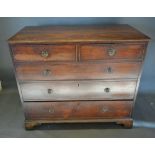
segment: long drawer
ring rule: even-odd
[[[36,63],[30,64],[32,63],[24,64],[20,63],[16,64],[17,79],[22,80],[63,80],[82,79],[106,79],[127,78],[136,78],[138,77],[141,66],[141,62],[130,62],[110,63],[102,63],[100,62],[96,63],[92,63],[89,62],[85,63],[54,63],[56,64],[50,63]]]
[[[24,101],[52,101],[73,100],[112,100],[129,99],[133,99],[136,86],[136,81],[132,80],[133,81],[103,81],[101,80],[97,81],[93,80],[91,81],[61,81],[41,82],[24,82],[20,84],[22,94]]]
[[[75,45],[16,45],[12,46],[12,47],[14,59],[16,61],[34,61],[32,62],[39,61],[75,61],[76,59],[76,50]]]
[[[87,45],[82,45],[80,48],[80,58],[82,61],[91,60],[97,60],[114,59],[130,59],[128,60],[135,59],[142,59],[143,57],[144,48],[144,44],[89,44]]]
[[[132,101],[84,101],[71,101],[67,102],[24,102],[24,104],[25,116],[27,120],[52,120],[63,120],[72,119],[76,120],[85,119],[94,119],[103,118],[101,119],[108,118],[122,118],[129,117],[131,113],[132,103]]]

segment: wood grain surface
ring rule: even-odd
[[[22,103],[23,102],[25,117],[25,128],[30,129],[42,123],[52,123],[56,122],[60,123],[67,122],[115,122],[119,124],[123,124],[126,127],[132,127],[133,122],[132,115],[137,94],[142,70],[142,66],[146,52],[146,48],[150,38],[134,28],[128,25],[82,25],[75,26],[30,26],[24,28],[8,40],[14,64],[16,79]]]
[[[98,60],[115,59],[129,59],[127,60],[134,59],[141,59],[143,58],[144,44],[110,44],[112,45],[108,44],[90,44],[88,45],[84,45],[80,46],[80,58],[82,61],[89,60]],[[115,52],[113,56],[111,55],[109,55],[109,49],[111,49],[115,50]]]
[[[8,40],[8,42],[12,44],[19,43],[27,43],[25,44],[32,43],[38,44],[45,43],[63,43],[78,42],[82,43],[91,42],[98,42],[98,43],[102,42],[106,43],[107,42],[120,42],[129,41],[127,42],[134,41],[148,41],[150,38],[132,27],[128,25],[123,25],[116,24],[112,25],[94,25],[68,26],[36,26],[26,27],[24,28],[15,35]]]
[[[49,61],[75,61],[76,59],[76,46],[74,45],[36,45],[13,45],[12,48],[15,62],[16,61],[34,61],[32,62],[39,61],[44,61],[42,62]],[[42,52],[47,52],[48,55],[45,58],[42,54]]]
[[[54,101],[75,100],[118,100],[133,99],[136,86],[136,81],[102,81],[98,81],[92,80],[94,81],[63,81],[43,82],[24,82],[20,84],[20,85],[22,92],[24,101]]]
[[[131,113],[131,109],[132,101],[73,101],[70,101],[66,102],[24,102],[24,107],[26,120],[62,120],[85,119],[96,119],[96,120],[100,118],[104,119],[105,118],[111,119],[113,118],[117,119],[122,118],[129,118]]]
[[[41,62],[43,63],[20,63],[16,64],[16,68],[17,78],[20,80],[65,80],[86,79],[116,79],[127,78],[125,79],[132,78],[138,78],[139,72],[141,68],[141,62],[122,62],[112,63],[104,62],[95,62],[75,63],[45,63]]]

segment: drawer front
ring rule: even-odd
[[[75,45],[14,45],[12,48],[15,62],[16,61],[75,61],[76,59],[76,54]]]
[[[96,81],[92,80],[94,81],[63,81],[43,82],[25,82],[20,84],[21,89],[24,101],[53,101],[58,100],[56,101],[71,100],[112,100],[129,99],[133,99],[136,85],[136,81]]]
[[[78,102],[80,101],[71,101],[67,102],[24,102],[24,107],[26,119],[35,120],[35,119],[40,120],[59,120],[76,119],[81,120],[79,119],[84,119],[111,118],[119,118],[130,117],[132,104],[132,101],[84,101]]]
[[[21,63],[16,65],[17,77],[20,80],[63,80],[82,79],[107,79],[126,78],[136,78],[138,77],[141,66],[141,62],[133,62],[129,63],[123,62],[125,63],[73,63],[67,64],[69,63],[57,64],[48,63],[44,64],[42,63],[36,64],[38,63],[32,64],[21,64]]]
[[[109,45],[103,44],[105,45],[85,45],[81,46],[80,53],[80,59],[84,61],[87,60],[96,60],[113,59],[141,59],[143,58],[143,54],[144,46],[143,44],[137,44],[133,45],[127,44],[119,44]]]

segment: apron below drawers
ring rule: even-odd
[[[55,101],[74,100],[116,100],[129,99],[133,99],[136,86],[136,81],[134,80],[115,81],[93,80],[88,81],[82,80],[84,81],[63,81],[39,82],[24,82],[20,84],[20,87],[22,92],[22,96],[24,101]]]
[[[130,117],[131,113],[132,103],[134,102],[130,101],[82,101],[70,101],[68,102],[24,102],[24,107],[26,120],[65,120],[70,119],[68,120],[76,119],[78,120],[83,119],[87,119],[110,118],[121,118]]]

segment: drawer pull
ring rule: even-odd
[[[107,93],[111,92],[110,91],[110,88],[106,88],[103,90]]]
[[[53,90],[52,89],[48,89],[48,94],[52,94]]]
[[[108,48],[108,50],[107,51],[109,56],[114,56],[116,54],[116,50],[113,48]]]
[[[104,113],[109,111],[110,110],[106,107],[104,107],[101,109],[101,113],[102,111]]]
[[[46,76],[47,76],[52,72],[48,69],[47,69],[43,71],[43,75]]]
[[[110,67],[108,67],[107,70],[108,73],[112,73],[112,68]]]
[[[54,113],[55,112],[53,108],[51,108],[47,111],[50,113]]]
[[[49,53],[48,55],[48,51],[45,50],[41,52],[41,56],[44,57],[48,57]]]

